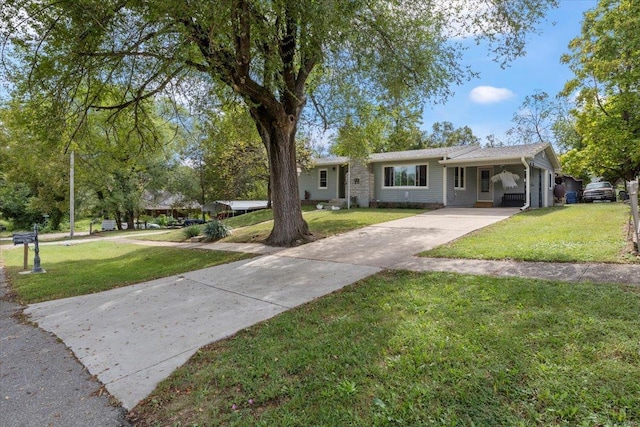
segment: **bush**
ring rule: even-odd
[[[166,227],[173,218],[169,218],[165,215],[163,214],[156,218],[155,219],[155,223],[162,227]]]
[[[225,224],[219,221],[215,220],[207,223],[204,228],[205,241],[211,241],[218,240],[222,238],[227,237],[231,232],[231,228]]]
[[[183,228],[183,233],[186,239],[190,239],[190,238],[198,236],[201,232],[201,228],[198,226],[193,225],[184,229]]]

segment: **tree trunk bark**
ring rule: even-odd
[[[126,213],[127,227],[130,230],[134,230],[135,228],[135,215],[134,211],[129,209]]]
[[[309,240],[310,235],[307,223],[303,218],[299,197],[295,141],[297,116],[282,114],[274,120],[266,111],[257,108],[251,110],[252,116],[256,122],[257,128],[268,153],[270,169],[270,185],[274,223],[273,230],[265,243],[274,246],[294,246]]]
[[[119,210],[115,210],[115,214],[114,214],[116,221],[117,230],[122,231],[122,216]]]

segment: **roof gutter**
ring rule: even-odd
[[[530,205],[529,200],[530,202],[530,187],[531,189],[530,180],[531,174],[530,167],[528,163],[525,158],[526,157],[521,157],[521,161],[525,168],[525,204],[519,209],[522,211],[529,209]]]

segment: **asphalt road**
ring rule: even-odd
[[[129,426],[125,419],[125,412],[121,407],[112,405],[110,397],[101,386],[76,359],[69,349],[52,334],[20,320],[21,306],[6,300],[6,289],[3,271],[0,267],[0,426],[13,427],[88,427],[106,427]]]

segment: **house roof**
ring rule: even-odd
[[[446,158],[439,163],[447,165],[456,164],[463,164],[483,162],[520,162],[521,158],[532,159],[538,154],[544,151],[554,168],[559,169],[561,167],[558,159],[549,143],[536,143],[534,144],[526,144],[510,146],[496,147],[479,147],[472,151],[452,153],[447,160]]]
[[[445,147],[371,154],[368,159],[368,163],[383,162],[406,161],[431,158],[442,159],[438,162],[445,165],[463,164],[465,165],[495,163],[520,163],[522,158],[531,159],[543,151],[555,169],[560,170],[560,163],[553,149],[549,143],[536,143],[499,147],[459,146]],[[329,166],[347,164],[350,158],[335,156],[333,157],[319,158],[315,160],[315,166]]]
[[[340,156],[332,156],[330,157],[318,158],[314,159],[314,162],[315,166],[325,166],[340,165],[348,163],[349,159],[348,157]]]
[[[462,154],[467,152],[476,150],[478,146],[454,146],[450,147],[442,147],[403,151],[371,154],[369,158],[369,162],[405,161],[408,160],[430,158],[439,158],[450,157],[455,154]]]
[[[405,161],[417,159],[450,157],[454,153],[462,153],[474,150],[478,148],[477,146],[454,146],[450,147],[441,147],[402,151],[378,153],[372,153],[367,160],[369,163],[395,161]],[[315,166],[328,166],[345,164],[349,162],[349,158],[345,156],[334,156],[315,159]]]
[[[264,209],[268,206],[268,201],[264,200],[235,200],[231,201],[218,201],[211,203],[205,205],[205,211],[211,211],[215,210],[213,205],[223,205],[227,207],[227,209],[234,211],[238,211],[255,210]]]
[[[183,209],[200,209],[201,205],[195,201],[186,200],[182,194],[170,194],[162,192],[154,194],[149,192],[145,192],[142,197],[143,199],[145,209],[150,210],[160,210]]]

